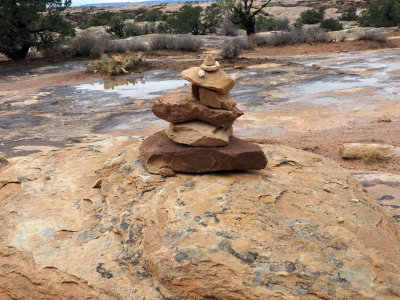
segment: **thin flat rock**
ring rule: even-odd
[[[193,67],[182,71],[181,76],[186,80],[198,86],[213,90],[218,92],[222,94],[226,94],[233,88],[235,84],[235,80],[225,72],[221,69],[214,72],[205,72],[204,77],[199,78],[198,73],[200,69],[199,67]]]
[[[167,137],[164,131],[160,131],[149,137],[140,145],[140,158],[150,173],[158,174],[162,168],[168,168],[174,171],[190,173],[200,173],[229,170],[257,170],[264,169],[267,164],[267,159],[263,151],[259,146],[234,137],[230,137],[230,142],[227,146],[219,147],[192,147],[176,143]]]
[[[181,123],[194,120],[198,120],[203,121],[218,127],[223,127],[227,128],[231,126],[235,120],[243,114],[243,112],[236,108],[232,110],[218,109],[214,109],[201,104],[199,100],[196,99],[191,95],[187,93],[182,93],[180,94],[170,95],[157,98],[152,108],[153,113],[158,117],[170,123]]]

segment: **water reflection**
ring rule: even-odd
[[[104,89],[107,90],[113,90],[117,87],[122,86],[136,85],[138,83],[145,84],[145,77],[142,77],[144,76],[133,79],[114,80],[111,80],[103,83]]]
[[[135,78],[130,78],[94,83],[88,83],[76,85],[75,87],[78,92],[82,92],[101,91],[107,93],[118,93],[122,97],[130,97],[138,99],[147,99],[157,97],[165,91],[184,87],[188,83],[182,79],[155,79],[143,77],[137,77]]]

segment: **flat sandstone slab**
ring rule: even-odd
[[[237,118],[244,114],[243,112],[236,108],[230,111],[222,109],[212,109],[202,104],[190,94],[186,93],[182,93],[180,94],[170,95],[157,98],[152,108],[153,113],[158,117],[170,123],[181,123],[194,120],[198,120],[203,121],[218,127],[230,127]]]
[[[217,71],[213,72],[205,72],[205,76],[201,78],[198,75],[199,67],[193,67],[182,71],[181,75],[184,79],[198,86],[213,90],[223,94],[227,94],[235,85],[235,80],[232,78],[225,72],[221,69]]]
[[[231,137],[233,133],[233,128],[231,127],[226,128],[222,127],[217,127],[201,121],[192,121],[183,123],[175,124],[170,124],[168,129],[165,131],[168,137],[174,141],[178,143],[187,145],[192,146],[205,146],[209,147],[218,146],[224,146],[228,144]]]
[[[227,146],[221,147],[192,147],[176,143],[167,137],[163,130],[149,137],[144,141],[140,147],[140,156],[147,169],[151,173],[158,174],[161,168],[168,168],[178,172],[199,173],[227,170],[249,170],[254,169],[258,170],[266,167],[267,161],[265,154],[259,146],[231,136],[230,142]]]

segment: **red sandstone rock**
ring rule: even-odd
[[[193,173],[200,173],[227,170],[246,170],[255,169],[257,170],[265,168],[267,164],[266,156],[259,146],[231,136],[230,142],[227,146],[219,147],[192,147],[185,145],[177,144],[167,137],[163,130],[149,137],[144,141],[140,147],[140,157],[149,172],[157,174],[163,168],[168,168],[174,171]]]
[[[198,100],[194,99],[190,94],[181,93],[181,94],[170,95],[157,98],[152,110],[154,114],[158,117],[171,123],[181,123],[194,120],[200,120],[219,127],[223,127],[227,128],[231,126],[235,120],[244,113],[235,107],[232,111],[221,109],[213,109],[201,104]]]

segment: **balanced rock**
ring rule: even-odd
[[[214,59],[211,55],[208,55],[204,61],[205,62],[201,65],[201,69],[208,72],[212,72],[216,71],[220,69],[220,64],[216,61]]]
[[[204,61],[203,64],[206,66],[212,66],[216,64],[217,63],[211,55],[208,55]]]
[[[200,121],[189,121],[189,122],[174,124],[170,124],[168,129],[166,131],[167,136],[177,143],[183,144],[191,146],[223,146],[229,143],[229,138],[232,136],[233,132],[232,126],[227,128],[221,127],[217,127],[213,125]]]
[[[220,109],[221,108],[227,110],[233,110],[237,104],[235,100],[231,95],[227,94],[223,94],[213,91],[212,90],[200,87],[199,90],[199,94],[200,102],[205,105],[211,107]]]
[[[184,79],[198,86],[213,90],[223,94],[227,94],[231,90],[235,84],[235,80],[231,77],[225,72],[221,69],[214,72],[205,72],[204,77],[200,78],[198,75],[200,68],[198,67],[193,67],[182,71],[181,75]]]
[[[203,121],[218,127],[223,127],[227,128],[231,126],[235,120],[244,113],[235,107],[233,110],[217,109],[213,109],[201,104],[200,102],[191,95],[186,93],[181,93],[179,94],[169,95],[157,98],[152,108],[153,113],[158,117],[171,123],[181,123],[194,120],[198,120]]]
[[[193,173],[200,173],[227,170],[248,170],[255,169],[257,170],[265,168],[267,161],[264,153],[259,146],[231,136],[228,146],[221,147],[193,147],[173,142],[162,130],[146,139],[140,147],[140,156],[148,171],[152,173],[158,174],[161,168],[168,168],[174,171]]]

